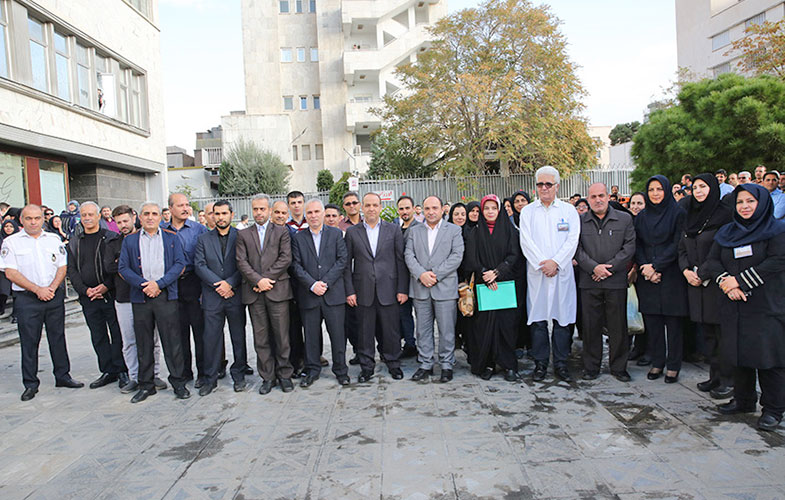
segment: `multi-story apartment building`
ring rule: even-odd
[[[63,209],[68,199],[91,200],[104,204],[130,203],[137,207],[144,199],[166,200],[166,155],[161,87],[161,62],[156,0],[0,0],[0,200],[17,207],[29,202],[45,204],[57,211]]]
[[[678,45],[678,67],[687,69],[692,77],[697,78],[714,77],[720,74],[732,71],[739,71],[736,65],[740,54],[731,51],[731,44],[745,35],[745,30],[748,26],[769,21],[776,22],[782,19],[785,14],[785,3],[781,0],[676,0],[677,41]]]
[[[314,190],[317,171],[326,167],[338,176],[342,171],[366,171],[370,158],[370,134],[381,126],[380,119],[369,110],[380,105],[383,96],[399,91],[402,85],[394,73],[397,66],[416,60],[417,53],[427,49],[430,37],[426,29],[447,13],[446,0],[288,0],[266,1],[242,0],[242,7],[246,102],[246,111],[222,118],[224,151],[241,135],[275,151],[292,168],[291,187],[303,190]]]

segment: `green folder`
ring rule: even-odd
[[[515,285],[515,281],[505,281],[503,282],[497,282],[497,290],[493,291],[485,285],[479,284],[476,286],[478,306],[479,311],[486,311],[517,308],[517,298]]]

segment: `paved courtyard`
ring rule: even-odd
[[[713,410],[715,403],[693,388],[706,376],[705,366],[686,364],[678,385],[645,380],[646,368],[630,367],[633,383],[621,384],[606,373],[593,382],[531,384],[529,380],[514,384],[496,378],[486,382],[470,375],[462,352],[453,382],[446,384],[393,381],[382,367],[372,383],[340,389],[328,368],[312,388],[258,395],[259,376],[251,376],[252,389],[235,394],[228,379],[219,382],[219,390],[208,396],[178,402],[169,389],[136,406],[113,385],[95,390],[55,389],[45,340],[41,349],[41,388],[34,400],[24,403],[18,399],[22,391],[18,344],[0,350],[0,499],[26,498],[275,499],[362,499],[593,498],[766,499],[785,498],[785,425],[776,433],[759,432],[753,428],[757,415],[720,419]],[[88,332],[80,316],[70,316],[67,333],[74,378],[88,383],[99,375]],[[416,367],[413,359],[402,365],[408,378]],[[528,375],[532,363],[525,362],[522,370]],[[360,368],[351,366],[353,382]]]

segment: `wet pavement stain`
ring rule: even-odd
[[[333,441],[340,442],[346,440],[353,437],[358,437],[362,438],[356,443],[361,445],[366,444],[372,444],[377,443],[377,441],[364,435],[358,430],[351,432],[336,437]]]
[[[218,433],[224,422],[219,422],[207,428],[201,433],[203,436],[199,439],[163,451],[157,455],[162,458],[171,458],[185,462],[190,462],[198,460],[201,452],[206,446]]]

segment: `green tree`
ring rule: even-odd
[[[330,190],[329,202],[338,206],[342,208],[343,197],[345,193],[349,191],[349,185],[348,180],[351,175],[349,172],[344,172],[339,180],[334,184]]]
[[[431,177],[437,172],[433,163],[424,166],[422,147],[404,137],[391,134],[383,130],[373,136],[371,151],[371,160],[369,169],[366,175],[369,179]]]
[[[220,168],[219,194],[223,195],[238,196],[246,196],[262,192],[270,194],[286,193],[287,189],[290,170],[276,154],[260,147],[252,141],[241,138],[230,147]]]
[[[713,80],[708,79],[693,83],[685,83],[678,95],[678,103],[672,107],[651,113],[648,123],[643,124],[635,137],[632,152],[637,168],[632,172],[633,190],[640,190],[651,175],[662,174],[673,180],[686,173],[695,174],[722,168],[730,172],[749,170],[759,163],[780,171],[785,164],[785,82],[770,76],[747,78],[734,74],[724,74]]]
[[[640,122],[636,121],[626,123],[618,124],[613,128],[609,135],[611,141],[611,145],[623,144],[632,140],[635,134],[640,129]]]
[[[317,177],[316,185],[319,192],[328,191],[332,188],[335,182],[333,175],[331,171],[327,169],[323,169],[318,172]]]
[[[484,173],[488,157],[508,161],[512,171],[527,171],[544,164],[553,164],[565,173],[591,165],[597,148],[587,132],[581,100],[585,93],[575,73],[575,67],[567,55],[566,40],[557,27],[559,23],[547,6],[534,6],[530,0],[487,0],[478,7],[459,11],[441,19],[431,30],[435,40],[428,50],[417,53],[417,62],[398,67],[396,73],[408,92],[388,94],[381,109],[377,110],[390,134],[421,146],[420,156],[424,162],[437,161],[439,170],[449,175]]]

